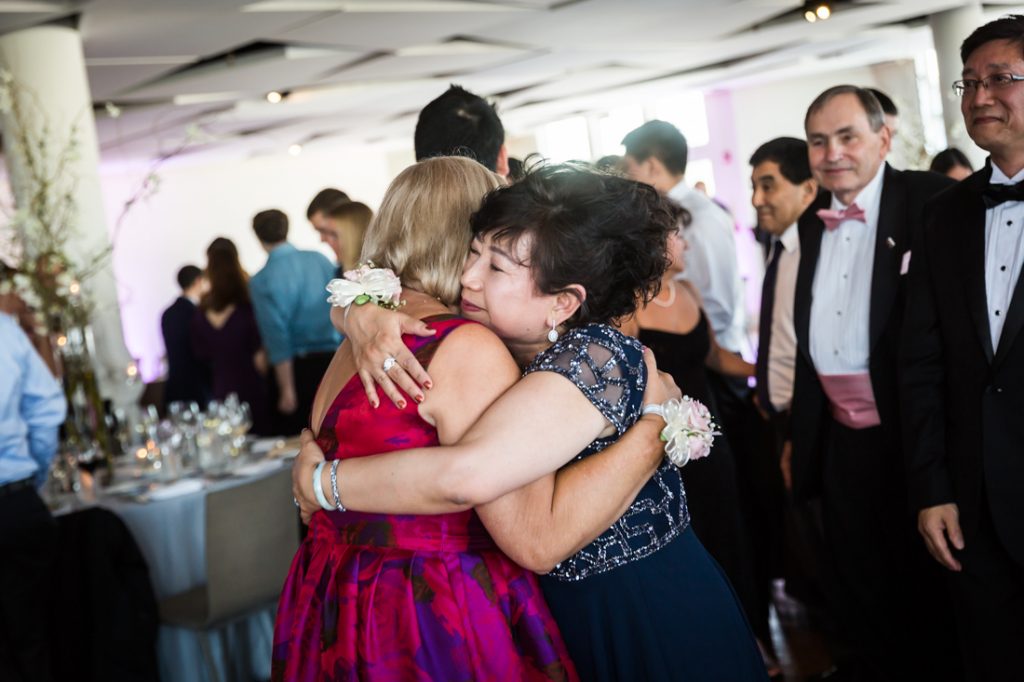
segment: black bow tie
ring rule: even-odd
[[[989,184],[982,192],[983,200],[986,208],[993,208],[1005,202],[1012,201],[1024,201],[1024,181],[1013,185],[1001,184]]]

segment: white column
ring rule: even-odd
[[[74,189],[76,230],[68,245],[68,256],[80,263],[111,247],[98,172],[99,150],[80,34],[72,27],[61,25],[43,25],[0,36],[0,64],[10,72],[31,114],[25,117],[37,131],[48,129],[47,142],[50,154],[57,154],[75,126],[78,154],[68,165],[65,172],[76,179]],[[126,387],[125,371],[132,360],[124,342],[112,262],[108,256],[98,273],[83,283],[83,289],[95,303],[92,327],[95,340],[94,359],[101,392],[116,402],[128,401],[139,389]],[[25,156],[16,145],[6,141],[18,131],[10,116],[3,116],[6,161],[16,201],[25,193]]]
[[[961,149],[971,160],[976,169],[984,163],[987,153],[976,146],[967,134],[960,109],[960,101],[952,91],[951,84],[961,78],[962,64],[960,57],[960,47],[963,41],[977,28],[985,23],[979,0],[968,0],[963,6],[931,15],[929,21],[933,36],[934,47],[936,51],[942,91],[943,115],[949,145]]]

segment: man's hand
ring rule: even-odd
[[[352,305],[346,319],[342,319],[347,340],[351,344],[354,361],[368,399],[371,405],[376,408],[379,404],[376,386],[380,387],[388,398],[400,409],[405,407],[406,400],[401,391],[418,402],[424,401],[423,387],[429,389],[432,384],[429,376],[401,338],[404,333],[430,337],[434,332],[423,321],[400,312],[387,310],[374,305]],[[390,357],[396,361],[385,373],[384,362]]]
[[[308,525],[313,513],[320,509],[312,487],[312,477],[315,467],[325,459],[324,454],[316,442],[310,430],[304,428],[300,437],[300,451],[293,463],[292,470],[292,486],[293,496],[299,504],[299,509],[303,523]]]
[[[965,546],[959,522],[959,515],[958,506],[953,503],[949,503],[921,509],[918,515],[918,530],[924,538],[928,550],[933,557],[941,564],[952,571],[958,572],[962,569],[960,562],[954,558],[950,549],[949,542],[958,550],[962,550]]]
[[[779,464],[784,484],[787,491],[792,493],[792,475],[791,471],[792,451],[792,440],[786,440],[783,445]]]
[[[280,394],[277,406],[278,410],[283,414],[293,414],[297,409],[297,397],[294,391],[284,391]]]

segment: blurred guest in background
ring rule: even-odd
[[[285,434],[296,434],[308,424],[310,409],[315,392],[340,342],[340,337],[330,322],[330,307],[327,301],[326,285],[335,276],[336,268],[324,255],[316,251],[299,250],[287,242],[289,224],[287,216],[279,210],[271,209],[258,213],[253,219],[253,229],[268,257],[266,264],[251,280],[252,303],[261,336],[271,363],[274,367],[271,402],[277,408],[278,432]]]
[[[438,156],[466,156],[474,159],[489,169],[504,177],[509,175],[508,153],[505,144],[505,131],[493,105],[482,98],[456,85],[451,85],[447,91],[426,105],[419,114],[414,135],[415,156],[417,161]]]
[[[252,433],[260,435],[273,434],[269,408],[266,381],[267,363],[249,294],[247,276],[241,266],[235,244],[226,238],[216,238],[207,249],[208,262],[206,274],[210,288],[201,298],[198,311],[192,319],[191,330],[192,348],[197,358],[208,363],[212,370],[212,397],[222,401],[231,393],[236,393],[241,401],[248,403],[252,411],[253,421]]]
[[[327,212],[336,205],[349,200],[348,194],[336,188],[325,188],[316,194],[307,208],[307,218],[316,231],[320,234],[321,242],[330,243],[328,240],[333,233],[328,223]]]
[[[929,170],[946,176],[958,181],[962,180],[973,174],[974,171],[970,161],[964,153],[955,147],[950,147],[940,152],[932,159]]]
[[[322,240],[330,246],[335,253],[338,265],[336,276],[341,277],[345,269],[353,269],[359,261],[366,229],[373,217],[373,211],[365,204],[348,200],[337,203],[327,211],[327,224],[331,233],[321,233]]]
[[[210,370],[208,365],[197,358],[193,350],[190,335],[191,323],[196,314],[206,281],[200,269],[194,265],[186,265],[177,272],[177,281],[182,293],[162,315],[161,328],[165,346],[168,369],[164,395],[165,405],[177,401],[196,402],[204,406],[210,397]]]
[[[57,528],[52,516],[36,490],[45,480],[58,443],[58,427],[65,419],[66,401],[62,389],[15,320],[7,314],[0,313],[0,678],[7,682],[46,682],[50,681],[48,624],[54,615],[45,606],[52,588],[50,578],[56,554]]]
[[[892,98],[882,91],[875,88],[866,88],[866,90],[875,96],[881,106],[884,115],[885,125],[889,128],[892,138],[897,136],[900,121],[898,108]]]

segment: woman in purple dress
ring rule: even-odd
[[[191,325],[191,338],[193,349],[197,357],[209,363],[212,369],[213,397],[222,401],[231,393],[237,394],[240,400],[249,404],[253,418],[252,434],[270,435],[270,418],[265,377],[267,362],[248,293],[248,277],[240,264],[236,247],[228,238],[216,238],[208,248],[207,278],[210,285],[209,291],[204,295]]]

